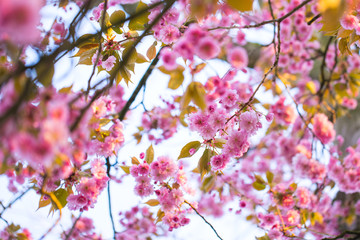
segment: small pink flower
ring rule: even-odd
[[[236,37],[236,40],[239,45],[244,45],[246,44],[245,33],[243,31],[239,30]]]
[[[284,218],[285,222],[289,225],[297,225],[299,223],[300,219],[300,213],[299,215],[298,211],[294,210],[290,209],[292,210],[289,210]]]
[[[16,43],[23,44],[29,44],[37,42],[40,38],[40,32],[37,26],[40,22],[40,16],[39,12],[42,7],[44,2],[40,0],[29,0],[25,1],[21,0],[0,0],[0,39],[5,38],[9,38]]]
[[[220,52],[220,50],[219,43],[218,43],[211,37],[203,37],[198,43],[196,50],[197,55],[201,58],[207,60],[217,57]]]
[[[106,71],[110,71],[113,67],[116,61],[116,58],[113,56],[111,56],[103,62],[101,63],[103,64],[101,64],[104,69],[106,69]]]
[[[343,28],[347,30],[351,30],[355,29],[358,25],[359,24],[359,20],[356,16],[348,14],[341,18],[340,23]]]
[[[221,99],[221,103],[226,107],[231,108],[235,106],[237,102],[238,96],[236,91],[234,90],[227,90],[226,92]]]
[[[267,122],[272,122],[273,118],[274,118],[274,114],[272,113],[268,113],[265,118],[266,118]]]
[[[175,52],[173,52],[168,48],[167,48],[161,51],[161,58],[164,64],[164,66],[167,70],[171,71],[176,69],[178,65],[176,62],[177,57]]]
[[[343,100],[342,105],[352,110],[356,108],[357,106],[357,101],[354,99],[350,99],[346,97],[344,97]]]
[[[178,28],[172,25],[167,25],[163,27],[162,27],[159,33],[161,41],[165,44],[170,44],[176,41],[177,41],[180,36],[180,32]]]
[[[187,59],[192,60],[193,60],[194,53],[195,49],[194,50],[194,45],[190,43],[187,39],[183,38],[182,38],[174,44],[174,50],[181,56]]]
[[[256,113],[253,111],[248,111],[246,112],[241,114],[240,117],[240,128],[245,130],[246,131],[251,135],[255,133],[257,129],[258,118],[257,117]]]
[[[212,157],[210,162],[213,171],[223,170],[228,162],[229,162],[229,159],[225,156],[227,155],[216,155]]]
[[[248,57],[247,53],[245,49],[241,47],[236,47],[232,49],[230,49],[230,51],[228,54],[228,60],[231,64],[234,67],[238,69],[242,69],[248,66]]]
[[[316,114],[313,120],[314,121],[313,124],[314,132],[315,134],[323,144],[326,144],[334,140],[336,134],[334,128],[333,123],[330,122],[325,114],[319,113],[317,114]]]

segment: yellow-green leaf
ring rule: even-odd
[[[68,192],[64,189],[61,188],[59,189],[54,192],[54,196],[56,197],[59,202],[61,206],[59,206],[55,203],[53,203],[53,205],[55,208],[56,209],[60,207],[61,208],[65,207],[67,203]]]
[[[51,85],[55,70],[54,65],[52,62],[45,62],[38,65],[37,65],[36,69],[38,81],[45,87],[47,87]]]
[[[143,63],[148,62],[148,61],[145,56],[139,53],[137,53],[136,63],[140,64]]]
[[[145,161],[149,164],[153,162],[154,158],[154,150],[152,145],[150,145],[150,147],[146,150]]]
[[[191,85],[189,85],[186,90],[182,98],[181,104],[181,108],[183,109],[187,107],[188,107],[188,106],[191,101],[191,96],[192,98],[191,91],[192,93],[190,86]]]
[[[147,51],[146,56],[147,54],[148,59],[152,60],[153,59],[155,58],[156,54],[156,47],[157,43],[155,40],[154,42],[149,48]]]
[[[259,175],[255,175],[257,174],[253,175],[255,176],[256,182],[263,184],[265,184],[266,183],[264,179]]]
[[[263,184],[258,182],[254,182],[252,185],[254,188],[255,189],[259,191],[264,190],[266,187],[267,186]]]
[[[157,216],[156,223],[161,222],[163,217],[165,216],[165,213],[160,209],[162,208],[160,208],[157,213]]]
[[[132,82],[130,78],[131,78],[131,75],[128,69],[126,68],[121,68],[119,71],[120,76],[121,74],[122,79],[124,79],[125,83],[128,85],[129,82],[133,83]]]
[[[38,209],[39,209],[48,205],[51,203],[51,199],[50,198],[44,199],[44,195],[43,194],[40,198],[39,203]]]
[[[321,224],[323,223],[323,216],[318,212],[312,212],[310,218],[311,225],[315,225],[316,221],[317,222]]]
[[[139,16],[130,20],[128,26],[130,30],[144,30],[148,22],[149,21],[148,16],[150,13],[151,12],[145,12]],[[147,7],[147,6],[145,3],[141,2],[140,1],[137,7],[136,12],[138,12]]]
[[[130,167],[128,166],[120,166],[120,167],[126,174],[130,174]]]
[[[205,89],[201,83],[199,82],[192,82],[189,86],[189,87],[191,91],[191,98],[195,105],[197,105],[200,109],[204,110],[206,107],[205,95],[206,95]]]
[[[205,149],[202,156],[201,157],[198,163],[198,167],[200,175],[201,175],[201,179],[203,179],[204,175],[211,171],[210,162],[211,157],[215,155],[215,152],[209,149]]]
[[[118,11],[113,12],[110,17],[110,23],[115,26],[122,27],[124,24],[123,20],[126,18],[126,14],[122,11],[120,10],[116,10]]]
[[[171,71],[170,75],[170,79],[168,84],[168,88],[175,90],[175,89],[179,88],[182,84],[184,80],[184,78],[183,71],[185,70],[183,66],[179,65],[177,69],[173,71]]]
[[[155,206],[159,205],[159,201],[156,199],[151,199],[146,202],[144,203],[150,206]]]
[[[206,193],[210,191],[214,186],[216,181],[215,177],[211,175],[211,176],[208,177],[204,179],[201,189],[203,191]]]
[[[132,159],[131,163],[132,161],[132,164],[139,165],[140,164],[139,160],[135,157],[130,158]]]
[[[192,156],[189,151],[191,150],[189,149],[193,149],[196,151],[193,153],[196,153],[200,147],[201,145],[202,144],[198,141],[193,141],[188,143],[181,149],[180,156],[179,154],[178,159],[184,158]]]
[[[314,82],[312,81],[310,81],[306,83],[306,88],[311,92],[309,93],[315,94],[316,92],[316,86]]]
[[[233,8],[237,10],[242,12],[246,11],[250,11],[252,10],[253,0],[226,0],[227,4]]]
[[[352,55],[352,53],[349,46],[349,38],[342,38],[341,40],[340,38],[339,45],[339,49],[342,54],[345,54]]]
[[[274,176],[274,174],[272,172],[268,171],[266,173],[266,177],[269,184],[271,184],[273,180]]]

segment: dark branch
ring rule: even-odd
[[[195,211],[197,215],[201,217],[205,222],[206,223],[210,226],[215,233],[218,238],[222,240],[223,240],[219,235],[215,229],[212,225],[212,224],[207,221],[204,216],[201,215],[194,206],[187,201],[183,201],[187,204]]]
[[[112,212],[111,196],[110,187],[111,176],[110,173],[111,166],[109,157],[106,158],[106,164],[105,162],[107,169],[107,175],[109,178],[107,189],[108,201],[109,214],[112,226],[114,237],[113,235],[114,240],[116,240],[116,231],[113,217]]]
[[[145,73],[140,81],[137,86],[133,93],[119,114],[119,118],[121,121],[124,120],[125,116],[129,109],[132,103],[133,103],[141,89],[146,83],[147,79],[148,79],[159,60],[159,56],[161,51],[161,48],[160,50],[155,57]]]

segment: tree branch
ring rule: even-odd
[[[127,102],[119,114],[119,120],[124,120],[125,116],[129,109],[132,103],[133,103],[141,89],[146,83],[147,80],[151,74],[159,60],[159,56],[161,51],[161,48],[152,62],[145,73],[142,78],[139,82],[136,88]]]
[[[333,240],[340,239],[346,236],[347,235],[355,235],[355,237],[353,238],[350,239],[359,239],[357,238],[356,237],[360,237],[360,232],[347,230],[348,231],[345,231],[342,233],[334,237],[320,239],[323,240]]]
[[[212,225],[212,224],[207,221],[204,216],[201,215],[194,206],[187,201],[185,200],[184,202],[190,206],[196,213],[196,214],[202,218],[205,222],[206,223],[210,226],[215,233],[218,238],[222,240],[223,240],[219,235],[215,229]]]
[[[65,240],[69,240],[69,239],[71,236],[75,228],[76,224],[79,220],[81,217],[83,213],[84,212],[80,212],[79,216],[77,218],[74,222],[71,229],[70,230],[68,234],[66,234],[66,236]]]

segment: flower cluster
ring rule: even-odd
[[[157,160],[150,163],[146,162],[134,164],[130,168],[130,174],[134,177],[137,184],[135,187],[135,192],[138,196],[143,197],[152,196],[155,192],[156,199],[149,200],[149,205],[154,206],[159,204],[164,215],[163,218],[163,222],[168,225],[170,230],[185,225],[189,223],[189,219],[182,215],[187,211],[180,209],[184,202],[184,193],[189,191],[189,188],[186,186],[187,180],[182,166],[179,167],[173,160],[168,157],[162,156],[157,158]]]
[[[116,234],[116,240],[125,240],[132,239],[137,240],[150,238],[152,235],[157,233],[157,227],[154,222],[155,219],[153,219],[152,214],[146,206],[141,208],[137,207],[133,207],[132,209],[124,213],[120,213],[121,218],[120,223],[125,229],[123,232]]]
[[[77,240],[82,240],[89,239],[100,240],[102,239],[101,235],[99,235],[94,232],[95,228],[93,224],[93,220],[89,218],[85,217],[80,217],[80,218],[76,220],[76,223],[74,222],[75,225],[71,228],[67,230],[61,235],[62,239]],[[75,221],[75,219],[72,220]]]

